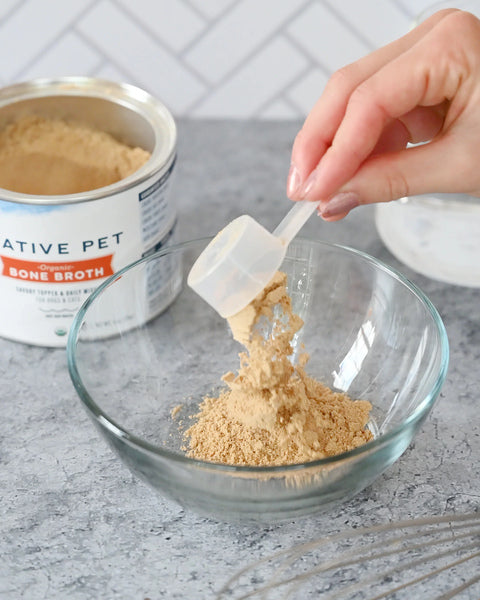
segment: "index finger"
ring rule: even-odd
[[[295,168],[298,181],[303,182],[319,162],[331,144],[344,117],[351,94],[362,83],[384,66],[392,61],[414,45],[420,40],[445,17],[458,9],[447,9],[436,13],[404,36],[381,48],[340,70],[332,76],[323,93],[307,117],[302,128],[294,141],[291,161]],[[295,197],[295,190],[290,190],[290,196]]]
[[[308,183],[299,193],[310,200],[327,199],[353,176],[365,159],[371,154],[388,123],[405,115],[419,106],[437,106],[454,97],[459,89],[468,80],[470,67],[464,54],[458,51],[456,41],[459,29],[467,36],[468,28],[475,20],[476,28],[475,35],[479,38],[480,22],[469,14],[457,10],[457,15],[451,15],[455,19],[465,19],[463,23],[442,20],[419,41],[405,52],[384,66],[357,87],[349,98],[344,115],[331,144],[322,156],[320,163]]]

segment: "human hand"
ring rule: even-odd
[[[326,220],[339,220],[358,205],[394,200],[406,196],[434,192],[480,194],[480,172],[478,154],[480,146],[480,21],[469,13],[453,9],[438,12],[403,37],[335,73],[307,118],[293,145],[291,166],[287,186],[287,194],[291,199],[319,201],[319,213]],[[419,142],[429,142],[408,147]]]

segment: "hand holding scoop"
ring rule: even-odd
[[[232,316],[249,304],[264,288],[270,281],[282,263],[289,244],[318,206],[317,202],[297,201],[272,234],[250,216],[244,215],[235,219],[219,232],[200,255],[192,267],[187,280],[189,286],[217,311],[224,319]]]

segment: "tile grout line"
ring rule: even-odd
[[[294,111],[298,113],[298,118],[304,120],[306,116],[304,110],[299,106],[296,103],[292,98],[287,95],[289,94],[284,94],[281,98],[284,102],[290,106]]]
[[[227,15],[232,12],[237,3],[238,2],[234,0],[231,4],[213,18],[208,20],[205,29],[201,32],[185,46],[179,54],[183,56],[189,52],[208,34],[211,29]]]
[[[194,111],[209,101],[242,71],[248,70],[249,63],[267,50],[270,45],[277,40],[283,40],[304,57],[308,64],[299,70],[289,81],[272,92],[267,100],[261,102],[259,106],[251,111],[251,117],[255,118],[277,100],[281,100],[300,115],[304,115],[304,110],[291,95],[292,88],[308,75],[310,71],[317,69],[330,78],[331,72],[320,59],[301,45],[301,38],[297,39],[289,30],[290,24],[311,7],[319,3],[328,11],[359,41],[369,49],[375,47],[356,26],[340,13],[335,5],[327,0],[302,0],[290,15],[282,20],[271,33],[253,45],[251,49],[232,67],[216,81],[211,81],[187,61],[186,54],[195,50],[196,45],[220,22],[234,10],[242,0],[233,0],[211,19],[198,8],[192,0],[179,0],[200,19],[204,21],[205,27],[184,46],[177,51],[164,42],[161,36],[138,18],[129,5],[125,6],[118,0],[109,0],[110,4],[133,23],[144,34],[191,75],[203,88],[189,105],[188,98],[183,98],[184,108],[178,113],[183,116],[195,118]],[[68,19],[66,24],[33,56],[10,77],[6,83],[17,81],[40,60],[45,52],[50,51],[70,32],[89,45],[98,55],[96,64],[88,69],[91,74],[110,64],[130,78],[134,84],[138,80],[121,62],[121,56],[117,56],[97,46],[96,41],[87,31],[83,32],[80,28],[82,19],[97,5],[98,0],[91,0],[74,18]],[[29,0],[19,0],[0,21],[0,26],[7,27],[6,21],[27,4]],[[389,0],[389,4],[410,18],[411,14],[402,0]]]
[[[8,10],[6,14],[4,15],[0,21],[0,25],[1,25],[6,21],[10,19],[21,7],[21,6],[25,4],[29,1],[27,0],[20,0],[17,4]]]
[[[111,64],[107,57],[106,58],[103,54],[99,56],[99,60],[96,66],[89,70],[88,75],[88,76],[93,78],[97,77],[97,73],[104,67],[109,66],[107,65]],[[75,34],[81,37],[79,33],[75,30]]]
[[[136,15],[115,0],[110,0],[120,12],[126,16],[129,20],[134,21],[137,26],[152,39],[154,43],[162,48],[180,64],[194,77],[200,81],[205,87],[209,87],[210,82],[207,80],[199,73],[189,65],[185,63],[181,57],[182,52],[177,53],[164,42],[146,25],[136,17]]]
[[[103,59],[99,65],[93,70],[92,75],[97,76],[98,70],[107,65],[111,65],[115,68],[120,72],[128,76],[129,80],[124,83],[131,83],[138,86],[137,80],[129,70],[130,69],[126,68],[113,57],[105,55],[102,49],[96,44],[94,39],[80,30],[74,29],[75,33],[82,39],[91,46],[98,52]]]
[[[125,67],[122,63],[118,62],[117,58],[114,56],[105,55],[102,49],[96,45],[95,40],[85,33],[75,29],[75,33],[82,39],[90,45],[100,54],[103,59],[97,67],[91,72],[92,76],[97,76],[98,71],[106,65],[111,65],[127,78],[122,81],[130,84],[139,86],[145,89],[147,86],[138,80],[128,67]],[[175,118],[182,117],[189,117],[185,109],[177,113],[170,104],[167,107]],[[164,101],[162,97],[160,101]]]
[[[243,66],[256,54],[270,42],[272,38],[282,32],[282,31],[285,26],[285,22],[279,25],[273,32],[266,37],[243,57],[231,70],[226,73],[216,82],[209,82],[210,86],[216,89],[222,85],[238,71],[238,68]],[[287,18],[290,20],[296,17],[307,8],[309,4],[311,4],[316,0],[304,0],[304,4],[297,10],[294,16],[291,15]]]
[[[210,17],[206,14],[201,11],[194,3],[189,0],[181,0],[184,4],[189,6],[193,11],[207,23],[205,24],[215,23],[223,18],[233,7],[236,4],[237,0],[231,0],[230,4],[225,8],[221,10],[218,14],[213,17]]]
[[[208,23],[209,19],[208,16],[201,12],[195,4],[189,0],[179,0],[183,3],[182,4],[186,6],[200,18],[205,22]]]
[[[408,17],[412,22],[414,18],[414,14],[405,6],[401,0],[390,0],[391,3],[396,6],[400,11],[404,13],[404,15]]]
[[[252,118],[259,118],[260,113],[276,100],[280,99],[287,103],[293,109],[296,111],[299,118],[305,117],[304,112],[292,99],[288,97],[287,91],[289,87],[302,80],[311,70],[311,65],[309,65],[287,83],[276,91],[274,96],[271,97],[257,108],[251,115]]]
[[[56,45],[61,38],[69,31],[75,30],[75,25],[79,18],[87,13],[95,3],[95,0],[91,0],[88,6],[64,27],[62,29],[57,35],[46,44],[38,54],[33,57],[24,65],[19,69],[11,80],[14,81],[19,81],[22,77],[22,73],[24,73],[35,64],[44,53],[46,51]]]
[[[344,16],[339,12],[327,1],[323,0],[322,4],[334,17],[338,19],[339,22],[357,38],[357,40],[362,42],[366,47],[368,52],[370,52],[376,49],[376,46],[360,31],[350,22],[344,18]]]
[[[235,66],[235,67],[222,76],[218,81],[211,85],[207,97],[213,94],[230,80],[258,54],[263,50],[277,37],[284,31],[286,20],[273,31],[243,57]],[[205,97],[195,100],[186,110],[186,116],[190,116],[190,113],[200,106],[205,101]],[[311,4],[316,0],[307,0],[295,13],[295,18]],[[293,16],[289,16],[288,21],[292,20]]]
[[[312,67],[315,67],[322,71],[329,79],[333,73],[318,57],[311,54],[308,49],[304,48],[298,41],[294,36],[287,31],[282,34],[288,41],[292,45],[308,59]]]

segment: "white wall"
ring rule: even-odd
[[[64,75],[88,75],[135,83],[162,99],[177,116],[199,117],[272,118],[296,118],[304,116],[320,93],[332,71],[406,32],[417,13],[433,0],[0,0],[0,85],[36,78]]]

